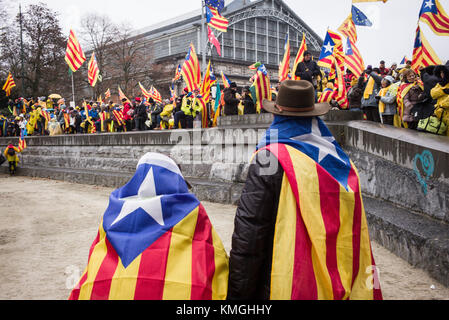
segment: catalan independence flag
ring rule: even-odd
[[[128,184],[112,193],[97,236],[90,249],[87,267],[79,282],[70,295],[70,300],[224,300],[227,295],[228,267],[228,257],[220,239],[213,227],[204,208],[198,199],[188,191],[187,185],[178,167],[172,159],[160,154],[148,153],[139,160],[136,172]]]
[[[6,92],[6,96],[10,96],[11,94],[11,89],[14,87],[16,87],[16,85],[13,78],[11,73],[9,73],[7,77],[6,81],[3,87],[1,88]]]
[[[272,99],[270,79],[265,65],[261,64],[258,69],[254,78],[253,84],[250,88],[251,95],[254,103],[255,103],[258,113],[263,109],[263,100],[267,100],[271,101]]]
[[[72,72],[76,72],[82,65],[86,59],[86,58],[82,49],[73,31],[74,30],[70,30],[70,34],[68,42],[66,51],[65,60],[69,66]]]
[[[420,21],[422,21],[428,25],[437,35],[445,36],[449,36],[449,16],[447,15],[439,1],[440,0],[424,0],[420,12],[419,17]]]
[[[216,8],[206,6],[206,16],[207,24],[211,27],[216,29],[221,32],[227,32],[227,27],[228,29],[229,22],[225,17],[221,16],[221,15]]]
[[[93,52],[90,60],[88,64],[88,78],[89,84],[93,87],[95,87],[97,80],[98,80],[100,71],[98,65],[95,54]]]
[[[295,74],[299,63],[303,62],[304,60],[304,54],[306,50],[307,52],[307,47],[305,33],[303,33],[303,37],[296,57],[294,62],[293,67],[292,74],[293,80],[301,80],[300,77],[296,76]]]
[[[224,71],[221,71],[222,83],[223,81],[224,88],[229,88],[231,84],[231,82],[229,78],[222,72]]]
[[[19,139],[19,143],[18,146],[19,152],[21,152],[27,148],[27,145],[25,140],[25,136],[24,134],[25,130],[21,130],[21,135]]]
[[[360,76],[365,69],[365,66],[364,61],[360,52],[353,41],[349,38],[347,38],[347,42],[345,58],[345,65],[356,77],[360,77]]]
[[[288,79],[289,77],[290,69],[291,49],[289,39],[289,35],[287,34],[286,36],[284,48],[284,56],[279,66],[279,82],[281,82]]]
[[[145,89],[145,88],[140,82],[138,83],[144,97],[149,100],[150,96],[151,98],[151,93]]]
[[[280,205],[277,216],[273,245],[270,299],[278,300],[381,300],[382,296],[376,267],[372,252],[366,217],[363,204],[360,182],[357,170],[349,158],[336,141],[325,124],[319,117],[307,118],[277,116],[257,150],[269,150],[279,161],[285,173],[280,196]],[[270,141],[274,135],[278,138],[274,141]]]
[[[353,20],[352,15],[351,13],[348,17],[342,24],[338,29],[338,31],[346,37],[350,39],[354,43],[356,43],[358,39],[357,34],[356,26]]]
[[[412,69],[418,72],[420,67],[425,67],[433,65],[441,65],[442,63],[440,59],[437,55],[434,50],[421,31],[418,25],[416,32],[415,42],[414,46],[412,64]]]
[[[198,58],[193,44],[191,44],[184,63],[182,67],[181,72],[187,85],[189,92],[192,92],[200,88],[201,80],[201,73]]]
[[[153,86],[152,86],[150,90],[151,97],[155,102],[162,103],[162,97],[158,90]]]
[[[317,64],[322,67],[330,69],[333,63],[332,56],[333,54],[338,60],[342,60],[338,56],[344,56],[342,40],[341,36],[335,32],[328,30],[326,35],[320,56],[319,60]]]

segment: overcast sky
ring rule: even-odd
[[[357,27],[359,41],[358,39],[357,45],[364,58],[366,65],[370,64],[377,66],[380,60],[384,59],[388,65],[394,62],[400,63],[405,54],[411,60],[419,12],[423,0],[390,0],[386,3],[360,3],[356,5],[374,22],[374,27]],[[137,29],[143,28],[159,22],[174,18],[185,13],[200,8],[202,0],[167,0],[163,1],[145,0],[127,0],[123,1],[113,0],[12,0],[7,0],[12,11],[18,11],[18,4],[21,3],[23,7],[29,4],[43,2],[60,14],[59,19],[67,36],[71,27],[76,31],[80,26],[80,20],[83,15],[94,12],[107,15],[117,23],[126,21]],[[284,2],[294,11],[324,40],[327,27],[336,31],[350,12],[352,0],[285,0]],[[425,23],[421,23],[421,29],[444,64],[449,58],[449,37],[436,36]],[[449,0],[439,0],[446,12],[449,13]]]

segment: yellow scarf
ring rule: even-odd
[[[384,88],[383,88],[380,90],[379,95],[380,97],[384,97],[388,91],[390,87],[391,86]],[[379,112],[383,114],[385,111],[385,103],[384,103],[381,101],[379,101]]]
[[[364,92],[364,100],[369,99],[369,98],[373,93],[374,89],[375,81],[373,77],[370,77],[368,81],[367,85]]]

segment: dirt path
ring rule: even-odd
[[[0,175],[0,299],[7,300],[21,299],[30,300],[66,300],[70,293],[70,287],[76,283],[86,264],[89,248],[96,235],[101,218],[108,204],[108,199],[112,189],[100,187],[80,185],[50,180]],[[373,242],[373,250],[380,273],[384,298],[390,300],[414,300],[449,299],[449,290],[430,278],[424,271],[415,268]],[[208,203],[203,203],[228,252],[230,249],[235,207]]]

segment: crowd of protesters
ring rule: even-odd
[[[264,109],[254,102],[250,88],[246,87],[240,91],[234,81],[221,93],[220,102],[216,104],[212,98],[205,108],[198,98],[199,92],[188,93],[187,87],[180,96],[167,100],[156,101],[151,98],[137,97],[131,100],[125,98],[119,103],[87,100],[79,107],[67,106],[64,98],[54,99],[43,97],[35,99],[18,99],[9,103],[10,116],[0,115],[0,136],[32,136],[158,130],[210,127],[216,126],[218,116],[241,115],[263,113]],[[335,79],[318,67],[311,57],[310,53],[306,52],[304,61],[298,66],[296,75],[313,83],[316,89],[316,99],[320,102],[328,102],[335,108],[353,111],[362,111],[367,120],[403,128],[416,129],[449,136],[449,62],[445,65],[423,68],[417,73],[412,69],[411,62],[399,69],[396,63],[387,69],[383,60],[376,69],[369,65],[360,77],[356,77],[348,70],[344,77],[347,92],[348,106],[342,108],[334,98],[333,92]],[[276,99],[277,90],[273,88],[272,98]],[[208,110],[207,115],[203,115],[203,110]]]

